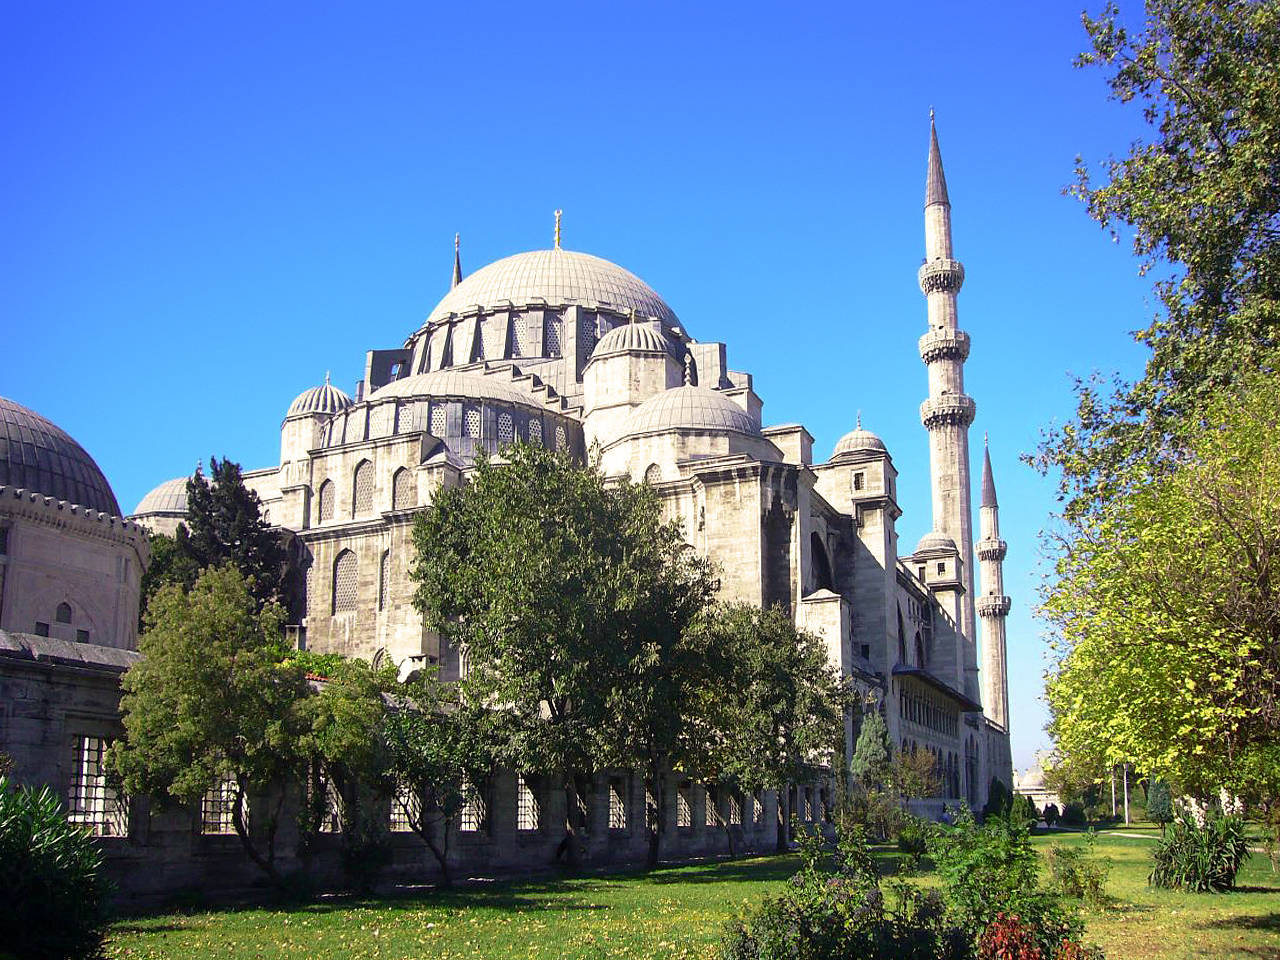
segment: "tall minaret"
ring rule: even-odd
[[[981,538],[975,546],[981,566],[982,595],[977,599],[976,610],[982,625],[982,700],[985,716],[1008,730],[1008,689],[1006,647],[1006,619],[1012,602],[1004,592],[1002,566],[1007,550],[1007,543],[1000,538],[998,508],[989,450],[984,449],[980,519]]]
[[[963,265],[953,258],[950,207],[936,131],[931,110],[931,134],[925,204],[926,258],[918,273],[919,286],[927,299],[928,331],[919,341],[920,354],[928,370],[929,398],[921,405],[921,417],[930,439],[933,529],[951,537],[960,553],[965,596],[961,604],[960,626],[971,652],[975,641],[973,550],[968,432],[975,415],[975,403],[964,391],[963,366],[970,349],[969,336],[958,328],[957,296],[965,277]]]

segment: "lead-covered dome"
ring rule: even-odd
[[[915,553],[920,553],[928,551],[945,551],[954,552],[958,549],[953,539],[944,533],[937,531],[931,531],[923,536],[917,545]]]
[[[640,278],[614,263],[589,254],[558,249],[520,253],[495,261],[465,278],[438,303],[426,321],[426,327],[474,307],[493,308],[509,304],[516,308],[545,303],[549,308],[571,305],[600,305],[625,314],[633,310],[643,319],[655,317],[670,325],[678,323],[676,315],[660,296]]]
[[[144,495],[131,516],[156,515],[171,515],[177,517],[185,517],[188,509],[187,487],[188,477],[178,477],[163,482]]]
[[[331,415],[352,406],[353,401],[344,391],[331,385],[327,375],[325,383],[308,389],[296,397],[289,407],[286,417],[320,414]]]
[[[120,515],[119,506],[108,482],[91,456],[68,434],[49,420],[13,401],[0,397],[0,485],[20,488],[112,515]]]
[[[622,437],[676,429],[691,429],[718,432],[732,432],[759,437],[759,428],[752,418],[731,399],[716,391],[700,386],[685,385],[658,393],[641,403],[625,420],[621,432]]]
[[[837,442],[832,455],[833,459],[843,454],[866,451],[887,452],[887,448],[881,439],[870,431],[863,429],[860,422],[854,430],[847,433]]]
[[[631,352],[665,353],[667,349],[667,340],[649,324],[633,323],[626,323],[615,328],[606,334],[596,345],[591,356],[593,360],[606,356]]]

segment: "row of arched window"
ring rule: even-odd
[[[959,756],[955,752],[942,750],[936,747],[926,744],[924,749],[932,755],[939,784],[935,796],[960,797],[960,777],[961,765]],[[916,741],[903,738],[901,751],[914,753],[921,748]],[[970,782],[972,785],[972,778],[977,774],[970,774]]]
[[[375,494],[374,468],[370,460],[361,460],[354,470],[349,489],[350,519],[373,514]],[[415,478],[408,468],[399,468],[392,476],[391,510],[403,510],[417,506],[417,487]],[[317,497],[317,516],[319,524],[333,521],[337,512],[338,487],[334,479],[325,479],[320,485]]]
[[[958,729],[958,719],[955,713],[947,710],[932,698],[903,688],[899,690],[900,706],[900,714],[903,718],[948,736],[955,736]]]
[[[332,574],[331,611],[334,615],[356,611],[358,599],[358,561],[355,552],[349,549],[344,549],[339,552],[334,561]],[[377,589],[377,609],[381,611],[387,608],[390,598],[391,562],[389,550],[384,550],[380,555]]]

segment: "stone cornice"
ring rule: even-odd
[[[145,567],[150,555],[148,531],[137,522],[23,489],[10,486],[0,486],[0,514],[70,531],[82,536],[110,543],[129,545]]]

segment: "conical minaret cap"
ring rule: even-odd
[[[931,130],[925,205],[942,204],[949,205],[949,200],[932,109],[930,116]]]
[[[984,459],[982,476],[981,507],[994,507],[998,506],[989,452],[989,448],[984,448]]]
[[[460,257],[460,234],[455,233],[455,256],[451,281],[451,289],[455,288],[461,283],[463,278]]]

